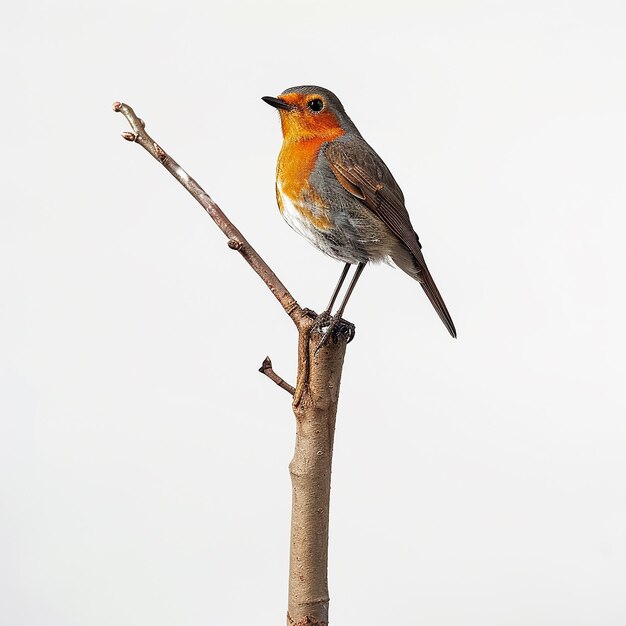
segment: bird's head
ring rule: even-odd
[[[337,138],[347,132],[358,132],[347,115],[339,99],[330,91],[321,87],[313,86],[300,86],[290,88],[284,91],[277,97],[266,96],[261,99],[279,110],[283,134],[286,141],[295,141],[318,138],[327,141]]]

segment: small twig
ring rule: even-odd
[[[113,111],[122,113],[129,123],[133,132],[126,132],[122,135],[124,139],[139,144],[166,168],[187,190],[205,210],[223,232],[229,239],[229,246],[238,251],[264,282],[299,328],[302,317],[302,309],[280,280],[267,264],[211,198],[193,178],[145,132],[145,123],[135,113],[129,105],[116,101],[113,105]]]
[[[264,360],[261,366],[258,371],[268,377],[280,387],[285,390],[293,396],[295,392],[295,388],[275,373],[273,369],[271,360],[268,355]]]

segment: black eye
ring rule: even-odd
[[[324,106],[324,104],[322,100],[318,98],[308,101],[307,106],[314,112],[318,112],[322,110]]]

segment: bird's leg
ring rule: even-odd
[[[351,263],[346,263],[343,270],[338,282],[332,295],[329,303],[325,311],[326,313],[330,314],[330,313],[342,286],[348,273],[351,266]]]
[[[329,325],[316,349],[316,352],[327,342],[329,337],[332,336],[337,326],[341,320],[349,299],[362,272],[365,266],[365,263],[359,263],[341,305],[333,317],[332,317]],[[352,340],[354,336],[354,328],[352,325],[348,330],[349,335],[348,342]]]
[[[330,319],[330,313],[348,273],[352,264],[346,263],[341,275],[332,295],[329,303],[325,310],[317,316],[316,324],[315,327],[319,329]]]
[[[358,265],[355,273],[346,293],[346,294],[342,303],[334,317],[340,319],[344,312],[348,301],[352,293],[359,278],[365,267],[366,263],[362,262],[358,264]]]

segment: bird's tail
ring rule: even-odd
[[[457,338],[456,329],[442,297],[430,273],[420,249],[418,248],[412,251],[404,246],[398,245],[392,252],[391,257],[395,264],[414,279],[419,282],[431,303],[452,337]]]
[[[452,337],[456,338],[457,334],[454,324],[443,299],[427,267],[424,266],[419,273],[419,282],[431,303]]]

